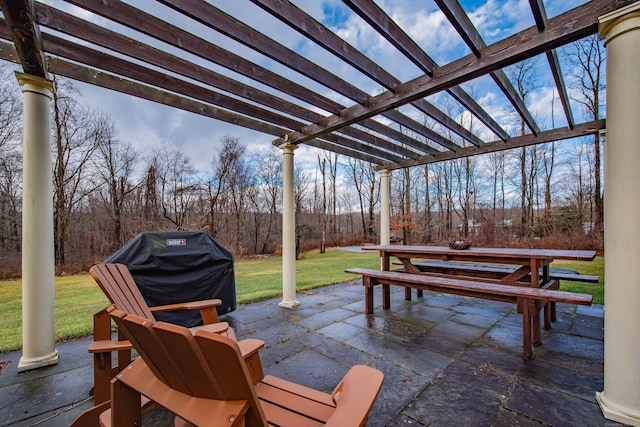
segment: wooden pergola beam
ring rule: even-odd
[[[365,106],[357,105],[348,108],[318,124],[309,125],[300,132],[294,132],[287,135],[287,141],[303,142],[333,131],[367,117],[373,116],[445,89],[450,86],[462,83],[507,66],[595,33],[598,27],[598,16],[611,10],[633,2],[632,0],[593,0],[549,20],[546,31],[540,33],[536,27],[529,28],[483,49],[479,58],[471,54],[443,66],[431,77],[425,75],[399,85],[395,93],[385,92],[370,99]]]
[[[234,53],[213,44],[182,29],[167,23],[132,6],[121,2],[94,0],[69,0],[70,3],[140,32],[250,78],[291,96],[331,113],[336,113],[346,107],[299,84],[285,78],[261,66],[251,62]],[[417,149],[422,153],[427,153],[433,151],[430,147],[416,139],[401,135],[395,130],[373,120],[364,120],[359,124],[393,140],[398,140],[409,146]],[[73,36],[85,39],[86,29],[80,28]],[[40,25],[53,25],[45,14]],[[400,116],[399,119],[406,120],[403,124],[408,125],[413,122],[406,116]],[[104,46],[109,47],[110,43],[109,39],[105,39]]]
[[[19,60],[24,72],[30,74],[47,79],[48,75],[42,49],[42,42],[40,33],[38,28],[34,23],[34,5],[32,0],[0,0],[0,7],[2,10],[6,24],[9,29],[10,37],[14,44]]]
[[[565,115],[569,129],[573,129],[574,123],[575,123],[570,105],[565,83],[563,78],[559,60],[556,50],[553,49],[546,52],[547,61],[549,64],[552,74]],[[548,18],[542,0],[529,0],[536,25],[539,31],[544,31],[546,24]]]
[[[576,125],[573,129],[563,128],[559,128],[546,131],[541,131],[538,135],[528,134],[521,136],[511,138],[505,142],[501,140],[491,142],[484,144],[481,148],[471,147],[466,147],[460,150],[453,155],[448,152],[442,152],[432,156],[425,156],[421,159],[415,160],[411,160],[407,159],[397,163],[386,163],[377,168],[380,170],[391,170],[433,163],[460,158],[473,156],[539,144],[587,136],[596,134],[601,130],[606,128],[606,121],[602,119]]]
[[[432,76],[434,71],[439,68],[438,64],[398,25],[378,6],[374,2],[363,0],[342,0],[349,7],[374,29],[427,75]],[[500,125],[470,96],[459,85],[446,89],[449,94],[473,114],[493,132],[502,139],[507,139],[508,135]],[[483,141],[476,141],[475,145],[481,145]],[[473,143],[473,139],[460,135],[466,138]],[[450,126],[445,124],[446,128]]]
[[[486,44],[466,13],[464,11],[457,0],[434,0],[440,8],[453,26],[460,34],[463,39],[474,45],[468,45],[474,54],[479,57],[486,46]],[[494,81],[533,133],[537,134],[540,130],[534,119],[524,103],[524,101],[515,89],[503,70],[498,69],[489,73]]]
[[[332,32],[319,22],[291,3],[274,0],[252,0],[252,2],[283,22],[287,24],[306,37],[324,48],[389,90],[393,91],[401,82],[390,73]],[[477,146],[483,143],[481,139],[450,118],[427,100],[416,100],[411,105],[426,114],[471,143]],[[433,141],[449,149],[454,149],[449,140],[431,132],[426,133],[422,130],[416,130],[416,124],[405,124],[404,125],[411,128],[416,132],[424,135]],[[402,120],[401,116],[396,118]]]

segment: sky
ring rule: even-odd
[[[140,149],[149,149],[164,139],[179,144],[199,171],[207,170],[220,145],[220,140],[226,136],[236,137],[250,149],[257,147],[271,147],[274,137],[191,113],[82,83],[76,83],[85,104],[108,115],[115,125],[120,140]],[[338,0],[315,1],[295,0],[298,6],[316,19],[322,22],[363,53],[387,69],[400,81],[406,81],[421,75],[420,71]],[[376,2],[441,66],[471,52],[432,1],[418,0],[380,0]],[[280,43],[323,66],[346,80],[363,88],[371,95],[381,92],[382,87],[330,55],[320,48],[246,0],[210,0],[212,4],[273,38]],[[528,0],[462,0],[461,4],[481,34],[487,45],[522,30],[534,24]],[[189,22],[185,22],[185,28],[268,68],[292,79],[346,105],[353,105],[352,101],[223,36]],[[509,120],[512,110],[502,94],[489,78],[481,78],[462,86],[469,92],[476,95],[480,104],[500,123],[509,128]],[[553,82],[544,58],[538,58],[541,70],[539,77],[540,88],[531,94],[529,107],[542,129],[551,127],[550,105],[554,94]],[[548,0],[544,2],[549,18],[585,2],[584,0]],[[128,2],[160,16],[171,16],[173,12],[161,5],[147,0],[129,0]],[[316,165],[319,151],[303,146],[295,152],[297,164]],[[193,58],[218,72],[249,82],[247,78],[241,77],[214,64]],[[564,121],[560,104],[556,99],[554,121],[556,126]],[[488,142],[496,139],[489,130],[479,128],[477,134]],[[59,0],[45,0],[48,4],[68,10]],[[127,30],[136,37],[151,44],[156,42]],[[84,18],[104,22],[101,18],[87,14]],[[430,100],[437,105],[443,95],[436,95]],[[417,114],[409,106],[402,111],[410,115]],[[574,116],[579,117],[579,107],[574,105]]]

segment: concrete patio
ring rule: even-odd
[[[426,292],[424,297],[405,303],[402,288],[392,287],[391,310],[380,310],[380,293],[376,294],[377,307],[373,315],[364,315],[364,292],[359,280],[297,294],[301,305],[293,310],[279,307],[280,298],[244,305],[222,318],[233,326],[240,338],[260,338],[267,344],[261,355],[265,372],[321,390],[330,392],[352,364],[370,364],[385,373],[385,382],[370,417],[369,426],[607,426],[620,425],[603,418],[594,393],[603,390],[603,306],[580,307],[558,304],[558,321],[544,334],[543,345],[535,349],[533,361],[522,360],[521,318],[511,304]],[[60,359],[59,365],[18,374],[16,370],[20,352],[0,354],[0,426],[66,426],[93,403],[88,393],[92,385],[92,359],[87,352],[88,339],[58,344]],[[144,425],[155,426],[171,425],[171,417],[161,409],[145,414]]]

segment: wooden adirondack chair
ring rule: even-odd
[[[242,355],[242,350],[237,342],[226,337],[205,330],[191,331],[183,327],[162,322],[155,322],[115,310],[111,314],[118,326],[128,337],[141,357],[135,360],[111,382],[112,402],[111,408],[100,415],[100,426],[141,425],[140,397],[145,396],[177,415],[176,425],[195,426],[215,425],[252,427],[270,425],[299,427],[324,425],[337,427],[364,426],[382,385],[384,374],[373,368],[362,365],[353,366],[331,394],[321,392],[272,376],[264,376],[255,383],[253,371],[263,372],[261,366],[248,365]]]
[[[226,322],[220,322],[215,307],[222,303],[219,299],[206,300],[152,307],[147,305],[127,267],[121,264],[97,264],[90,268],[89,272],[105,294],[114,307],[128,314],[133,314],[146,319],[155,320],[153,312],[186,309],[199,309],[204,325],[193,329],[203,329],[217,333],[222,333],[233,339],[237,339],[233,330]],[[94,357],[94,403],[98,405],[110,399],[110,381],[112,377],[126,367],[131,361],[131,344],[119,334],[118,341],[111,341],[111,320],[106,308],[94,315],[94,340],[89,347],[89,351]],[[113,366],[112,352],[118,352],[117,365]]]

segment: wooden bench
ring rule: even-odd
[[[430,260],[415,262],[412,264],[424,271],[437,274],[454,275],[473,277],[479,277],[499,279],[504,276],[514,271],[515,267],[506,265],[462,263],[460,262]],[[599,283],[599,276],[585,275],[573,271],[550,268],[549,273],[549,279],[565,280],[589,283]],[[394,265],[401,265],[401,262],[395,262]]]
[[[384,271],[358,268],[346,269],[347,273],[362,275],[365,291],[365,312],[369,314],[373,313],[374,305],[373,293],[375,285],[382,285],[382,309],[390,309],[390,285],[399,286],[487,299],[506,302],[515,303],[519,312],[523,317],[523,359],[531,359],[533,352],[533,344],[541,345],[540,322],[540,310],[544,307],[549,307],[548,302],[559,302],[584,305],[592,305],[592,295],[559,291],[552,288],[557,281],[551,281],[542,288],[506,285],[468,280],[441,277],[437,276],[409,274],[395,271]],[[549,328],[550,324],[545,321],[545,328]]]

